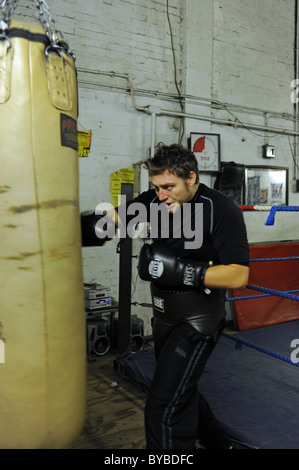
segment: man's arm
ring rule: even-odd
[[[247,284],[249,276],[249,267],[243,265],[235,264],[231,264],[227,265],[222,265],[210,266],[206,271],[204,281],[205,286],[209,288],[239,289],[245,288]]]
[[[249,267],[237,264],[209,266],[209,262],[201,262],[181,259],[177,257],[171,248],[166,245],[152,244],[145,243],[140,251],[138,269],[139,275],[141,279],[169,286],[175,286],[176,288],[185,287],[193,287],[198,290],[205,291],[210,288],[229,289],[241,289],[247,286],[249,271]]]

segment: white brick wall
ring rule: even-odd
[[[171,44],[164,0],[156,1],[138,0],[113,0],[109,1],[101,0],[47,0],[52,15],[58,27],[63,33],[77,57],[77,67],[95,71],[114,71],[124,73],[130,73],[136,77],[136,84],[140,84],[144,87],[152,89],[157,86],[159,90],[174,92]],[[184,4],[183,0],[172,0],[169,8],[175,47],[178,52],[178,64],[180,68],[180,52],[182,45],[181,23],[180,19]],[[16,13],[29,14],[34,12],[34,8],[28,8],[28,0],[20,0]]]
[[[276,111],[292,112],[292,104],[289,98],[290,94],[290,83],[293,77],[294,31],[294,2],[283,0],[275,0],[271,2],[267,0],[254,1],[250,0],[215,0],[214,5],[214,56],[215,60],[213,77],[212,96],[216,99],[232,103]]]

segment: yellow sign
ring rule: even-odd
[[[115,208],[119,205],[119,200],[118,198],[121,194],[121,184],[124,183],[130,183],[134,185],[135,177],[135,169],[125,168],[111,174],[110,177],[110,191],[112,199],[112,203]]]
[[[78,131],[78,156],[81,157],[88,157],[90,151],[91,141],[91,137],[92,131],[90,130],[87,132]]]

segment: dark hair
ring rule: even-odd
[[[173,144],[168,146],[160,143],[153,157],[148,159],[144,163],[149,172],[149,176],[158,175],[167,170],[171,173],[176,175],[184,179],[188,179],[191,171],[194,171],[197,177],[195,182],[197,183],[199,179],[199,171],[197,161],[195,155],[189,150],[178,144]]]

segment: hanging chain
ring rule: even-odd
[[[50,49],[57,51],[60,55],[63,51],[64,52],[75,60],[75,56],[69,47],[60,30],[56,29],[55,21],[52,17],[48,6],[45,0],[33,0],[35,5],[36,17],[40,22],[44,29],[48,37],[50,44],[46,51],[47,55]],[[19,0],[0,0],[0,39],[1,37],[1,33],[7,29],[10,18],[17,6]]]
[[[52,17],[49,8],[47,4],[44,0],[33,0],[35,4],[36,8],[36,15],[43,27],[48,37],[51,44],[50,48],[57,51],[59,53],[63,51],[68,55],[73,57],[75,61],[75,56],[70,49],[67,43],[63,37],[63,35],[60,30],[58,30],[55,24],[55,20]]]
[[[18,3],[18,0],[1,0],[0,3],[0,29],[1,31],[5,31],[7,29],[10,18],[14,11]]]

